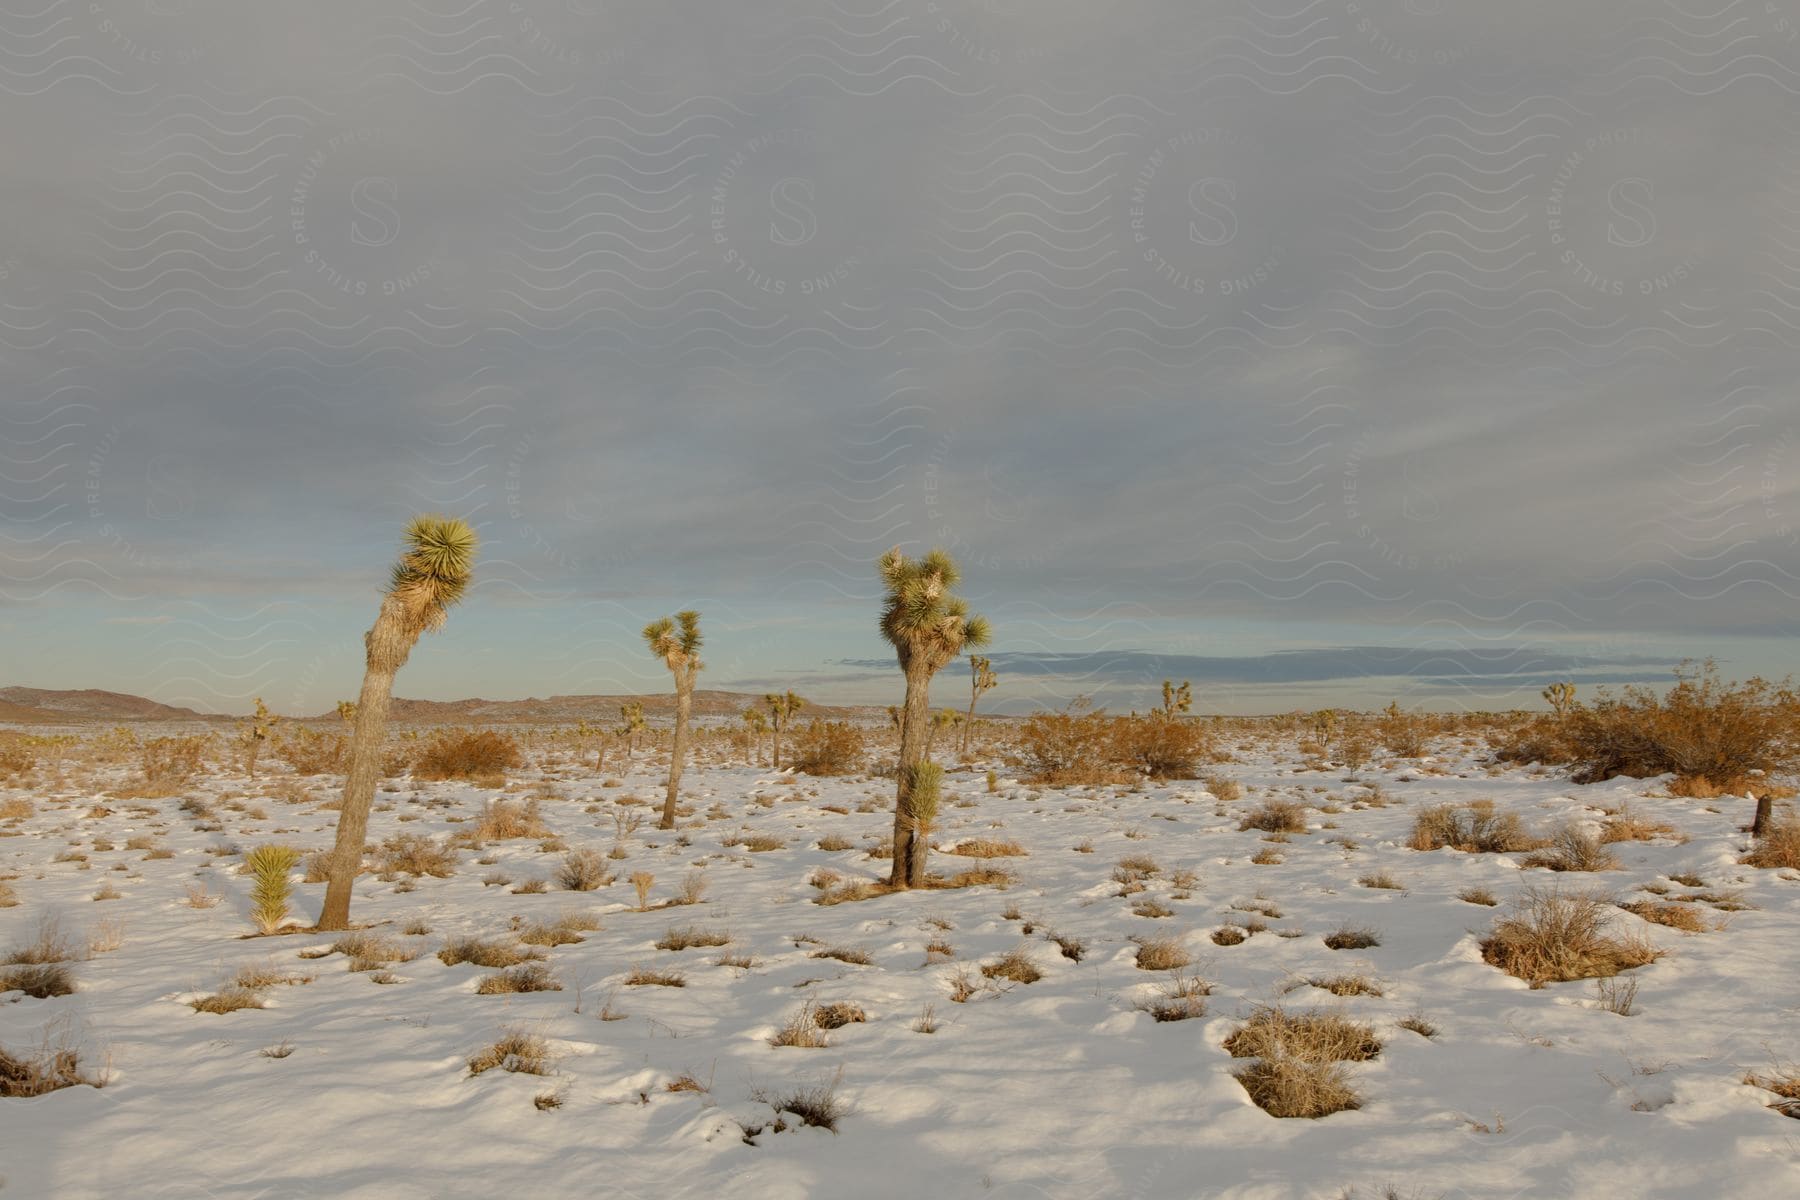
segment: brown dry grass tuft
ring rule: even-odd
[[[73,994],[76,990],[73,973],[65,963],[46,963],[0,968],[0,994],[17,991],[35,999],[46,999]]]
[[[1134,1007],[1150,1014],[1157,1023],[1175,1022],[1203,1017],[1207,1011],[1205,999],[1212,991],[1212,985],[1201,978],[1185,976],[1178,969],[1155,995],[1137,1000]]]
[[[1700,911],[1693,904],[1667,903],[1648,901],[1635,901],[1620,904],[1621,908],[1632,913],[1649,922],[1689,932],[1704,932],[1709,928]]]
[[[1317,1010],[1294,1012],[1278,1006],[1257,1008],[1247,1020],[1223,1041],[1223,1048],[1234,1057],[1293,1058],[1308,1062],[1366,1061],[1379,1056],[1382,1044],[1370,1025],[1352,1020],[1338,1014]]]
[[[1019,947],[1005,953],[993,962],[983,964],[980,969],[983,976],[990,979],[1003,979],[1022,984],[1034,983],[1043,978],[1043,973],[1033,960],[1025,947]]]
[[[869,951],[861,947],[847,946],[833,946],[812,952],[810,957],[816,959],[831,959],[855,965],[872,965],[874,960]]]
[[[1381,944],[1380,932],[1372,928],[1355,926],[1346,924],[1324,938],[1324,944],[1332,950],[1363,949],[1375,947]]]
[[[197,997],[188,1002],[196,1012],[222,1014],[248,1009],[258,1009],[266,1007],[262,997],[256,992],[246,988],[231,986],[213,995]]]
[[[695,947],[715,947],[727,945],[732,941],[731,934],[721,930],[706,930],[696,927],[677,928],[671,927],[664,936],[655,943],[656,947],[664,950],[677,951]]]
[[[1236,1073],[1236,1077],[1254,1103],[1274,1117],[1315,1119],[1361,1107],[1361,1098],[1349,1081],[1348,1073],[1340,1063],[1312,1063],[1290,1058],[1262,1059]]]
[[[562,984],[547,967],[540,963],[528,963],[484,977],[479,981],[476,991],[478,995],[516,994],[562,990]]]
[[[450,846],[441,844],[426,836],[415,834],[396,834],[382,842],[376,853],[376,870],[382,874],[441,877],[450,877],[454,872],[457,852]]]
[[[1605,896],[1547,891],[1527,888],[1507,915],[1499,919],[1481,946],[1485,961],[1539,988],[1547,983],[1611,976],[1655,961],[1663,953],[1640,935],[1615,936],[1607,932],[1607,915],[1614,905]]]
[[[65,1088],[76,1086],[104,1087],[104,1078],[86,1074],[81,1070],[78,1052],[65,1048],[56,1048],[46,1045],[29,1055],[16,1054],[0,1046],[0,1098],[34,1098]]]
[[[614,882],[614,877],[607,868],[605,856],[595,849],[584,849],[569,852],[555,871],[555,879],[559,887],[571,891],[584,892],[596,890]]]
[[[1180,938],[1170,935],[1156,937],[1144,937],[1136,939],[1137,945],[1135,964],[1139,970],[1164,971],[1175,971],[1190,965],[1192,957]]]
[[[623,982],[628,986],[645,986],[686,987],[686,978],[681,972],[650,969],[639,967],[633,969]]]
[[[544,958],[542,953],[534,949],[522,949],[504,942],[487,940],[474,937],[464,937],[450,940],[436,955],[445,965],[452,966],[466,963],[485,968],[505,968]]]
[[[520,1030],[506,1030],[500,1039],[467,1059],[471,1076],[479,1075],[493,1069],[543,1076],[551,1074],[552,1064],[548,1043],[543,1037]]]
[[[534,797],[524,801],[492,800],[485,803],[472,831],[474,839],[486,841],[526,838],[540,839],[551,836],[551,830],[543,823],[539,799]]]
[[[809,1001],[797,1012],[789,1018],[785,1025],[769,1038],[770,1045],[778,1047],[825,1048],[832,1043],[818,1022],[816,1005]]]

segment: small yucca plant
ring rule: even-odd
[[[277,933],[290,916],[291,874],[301,860],[301,853],[292,847],[271,844],[256,847],[245,855],[244,866],[252,881],[252,917],[262,935]]]

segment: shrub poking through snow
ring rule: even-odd
[[[1572,822],[1559,827],[1552,835],[1547,849],[1531,854],[1521,861],[1523,866],[1545,868],[1556,871],[1591,872],[1617,869],[1620,861],[1604,844],[1598,834]]]
[[[46,963],[0,967],[0,994],[17,991],[35,999],[46,999],[73,994],[76,990],[72,971],[64,963]]]
[[[1346,924],[1325,937],[1324,944],[1332,950],[1361,949],[1372,948],[1381,944],[1379,932],[1371,928],[1354,926]]]
[[[1174,971],[1188,966],[1193,959],[1179,938],[1172,936],[1138,938],[1135,964],[1140,970],[1163,971]]]
[[[1782,868],[1800,871],[1800,820],[1792,820],[1770,826],[1764,836],[1756,839],[1752,847],[1740,860],[1744,865],[1760,868]]]
[[[522,765],[520,746],[512,737],[490,730],[463,730],[443,729],[434,733],[415,758],[412,769],[414,778],[421,780],[447,780],[451,779],[488,780],[503,777],[505,771]]]
[[[1259,1061],[1235,1074],[1253,1102],[1275,1117],[1317,1118],[1360,1106],[1361,1100],[1342,1064],[1347,1061],[1364,1061],[1376,1057],[1382,1048],[1371,1027],[1334,1014],[1315,1011],[1293,1013],[1276,1006],[1256,1010],[1222,1045],[1234,1057],[1256,1057]]]
[[[245,855],[244,867],[252,879],[251,899],[252,905],[251,916],[259,931],[266,935],[279,931],[290,916],[291,874],[302,858],[300,851],[288,846],[271,844],[257,847]]]
[[[1460,805],[1443,804],[1422,809],[1415,816],[1410,845],[1414,850],[1429,851],[1447,847],[1464,853],[1512,853],[1535,849],[1543,845],[1542,840],[1529,835],[1516,813],[1498,814],[1493,800],[1483,799]]]
[[[562,990],[562,985],[551,971],[541,963],[527,963],[481,978],[476,990],[479,995],[515,994]]]
[[[569,851],[555,873],[556,883],[566,890],[583,892],[596,890],[613,882],[613,877],[607,869],[605,856],[593,849]]]
[[[488,968],[506,968],[543,957],[540,951],[521,949],[505,942],[493,941],[470,937],[451,940],[438,953],[438,958],[446,965],[452,966],[466,963]]]
[[[1609,977],[1654,961],[1663,954],[1641,935],[1615,935],[1607,929],[1613,902],[1601,895],[1527,889],[1480,943],[1485,961],[1537,987],[1553,982]]]
[[[1037,982],[1043,977],[1042,972],[1023,946],[1008,952],[992,962],[984,964],[980,967],[982,975],[990,979],[1005,979],[1016,983],[1027,984]]]
[[[474,1077],[494,1069],[544,1076],[551,1073],[552,1066],[548,1044],[543,1037],[520,1030],[506,1030],[500,1039],[468,1059],[469,1073]]]
[[[15,1053],[0,1046],[0,1098],[34,1098],[65,1088],[76,1086],[102,1087],[104,1080],[81,1071],[78,1052],[67,1048],[56,1048],[46,1045],[29,1054]]]
[[[1272,833],[1304,833],[1307,828],[1306,817],[1307,807],[1297,801],[1285,798],[1272,798],[1262,802],[1243,817],[1239,827],[1242,831],[1257,830]]]
[[[1164,985],[1154,995],[1137,1000],[1134,1007],[1150,1014],[1157,1023],[1174,1022],[1202,1017],[1206,1014],[1205,997],[1211,993],[1211,985],[1201,978],[1183,975],[1179,970],[1175,970]]]

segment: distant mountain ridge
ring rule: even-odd
[[[474,698],[445,701],[394,698],[389,719],[400,724],[569,723],[585,720],[609,724],[618,721],[620,705],[641,702],[647,717],[653,718],[673,711],[674,701],[671,692],[630,695],[570,695],[507,701]],[[10,687],[0,688],[0,724],[63,724],[132,721],[220,721],[237,719],[227,714],[209,714],[132,695],[96,689],[66,690]],[[697,717],[733,716],[762,699],[760,694],[697,689],[692,710]],[[799,719],[873,719],[885,714],[880,706],[818,706],[803,709]],[[336,710],[301,720],[339,720]]]
[[[0,688],[0,720],[25,723],[139,720],[205,720],[208,716],[192,709],[164,704],[138,696],[96,689],[56,690],[21,687]]]

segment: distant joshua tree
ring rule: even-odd
[[[450,608],[461,599],[471,580],[478,540],[473,528],[461,520],[433,515],[416,516],[406,528],[404,550],[395,565],[374,625],[365,636],[366,673],[355,711],[348,764],[325,900],[317,927],[322,930],[348,929],[352,886],[361,865],[369,813],[382,762],[383,741],[395,676],[424,632],[442,628]]]
[[[808,702],[790,690],[785,693],[767,693],[763,700],[770,710],[773,729],[773,767],[779,770],[781,763],[781,739],[793,715],[805,707]]]
[[[343,720],[346,726],[352,725],[355,718],[357,707],[355,702],[347,700],[337,702],[336,709],[337,715]]]
[[[946,707],[932,714],[930,727],[927,734],[926,757],[930,758],[937,733],[941,729],[954,728],[964,722],[964,715],[953,709]]]
[[[902,704],[891,887],[906,888],[924,884],[928,845],[910,801],[918,769],[927,762],[927,742],[930,727],[929,688],[932,676],[967,649],[980,649],[988,643],[990,630],[986,619],[968,614],[966,602],[950,593],[961,575],[949,554],[935,549],[920,559],[910,559],[896,547],[881,558],[878,565],[887,596],[879,624],[882,635],[894,646],[905,680],[905,696]]]
[[[991,660],[986,656],[970,655],[969,659],[971,670],[971,698],[961,740],[960,753],[965,759],[968,755],[970,738],[973,730],[976,705],[982,694],[998,685],[998,676],[991,670]]]
[[[255,702],[255,711],[243,724],[240,736],[246,747],[246,766],[248,778],[254,779],[260,750],[281,719],[269,711],[261,697],[256,697]]]
[[[620,734],[627,739],[627,763],[634,757],[636,736],[645,729],[646,725],[641,702],[631,702],[620,706]]]
[[[696,676],[703,666],[697,655],[703,641],[699,626],[700,613],[685,609],[674,618],[664,617],[645,626],[643,635],[652,655],[662,660],[673,675],[676,694],[676,709],[672,751],[666,797],[659,828],[667,830],[675,827],[679,780],[683,771],[688,735],[688,727]]]
[[[1563,681],[1550,684],[1542,691],[1542,696],[1551,706],[1555,716],[1559,719],[1565,718],[1575,705],[1576,687],[1572,682]]]
[[[753,704],[745,708],[741,714],[741,719],[746,727],[751,741],[750,765],[760,765],[762,736],[770,729],[769,719],[762,710]]]

